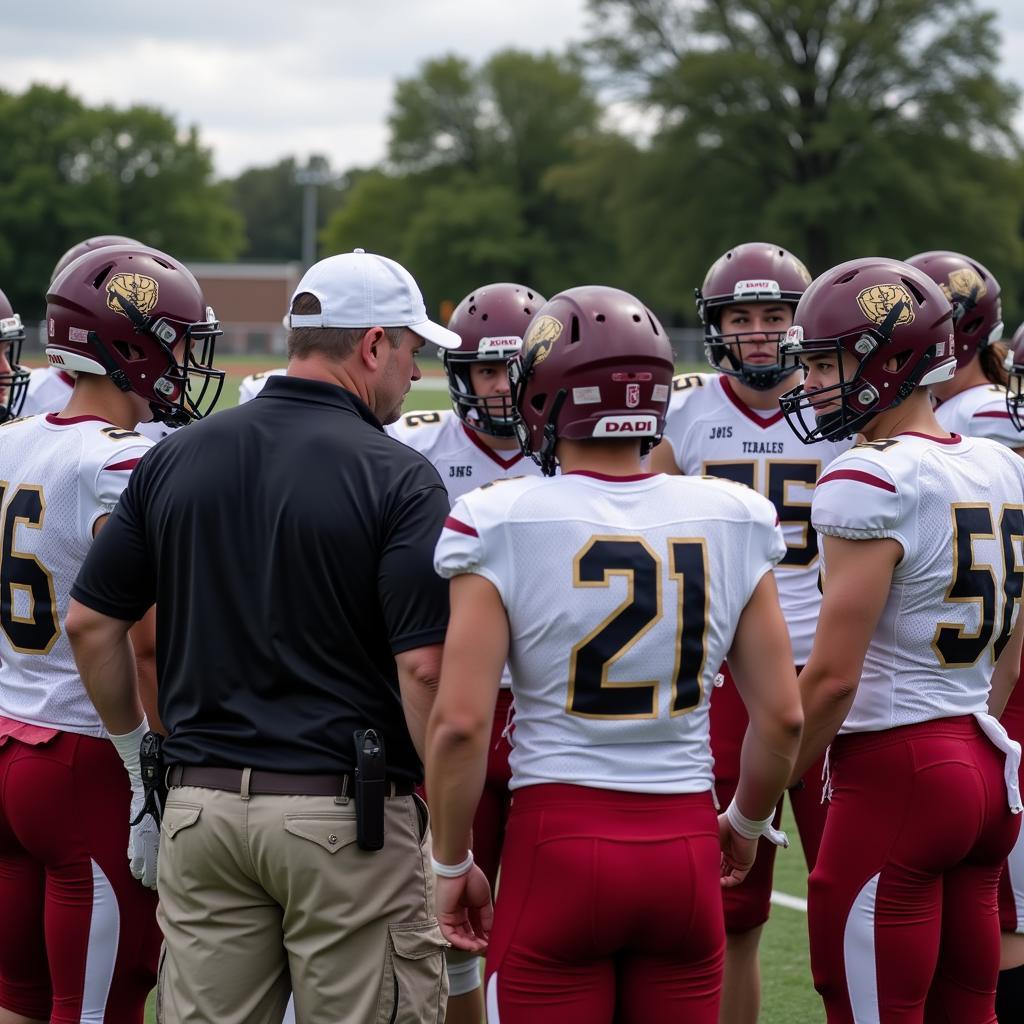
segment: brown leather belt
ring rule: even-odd
[[[189,786],[242,793],[245,772],[249,774],[247,791],[249,795],[291,795],[353,797],[355,793],[355,779],[351,773],[326,774],[303,774],[229,768],[174,765],[168,770],[167,783],[169,787]],[[388,796],[408,796],[414,792],[414,785],[410,780],[388,780]]]

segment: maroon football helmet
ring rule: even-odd
[[[71,263],[51,285],[47,297],[47,356],[50,363],[69,371],[108,375],[122,391],[131,391],[149,401],[155,420],[181,425],[211,412],[223,386],[224,372],[213,368],[214,342],[221,332],[213,311],[206,304],[196,279],[184,265],[168,255],[138,244],[95,248]]]
[[[561,292],[540,308],[529,325],[520,354],[510,362],[509,373],[516,413],[516,434],[524,451],[538,463],[546,476],[556,471],[555,445],[558,439],[640,438],[644,454],[657,442],[663,430],[674,366],[672,349],[666,333],[652,313],[637,298],[616,288],[586,285]]]
[[[740,344],[750,336],[744,333],[723,334],[720,329],[722,307],[735,304],[756,303],[784,303],[794,309],[811,281],[811,276],[803,263],[785,249],[772,243],[751,242],[742,244],[726,252],[712,264],[701,287],[696,290],[697,309],[704,327],[705,351],[711,366],[758,390],[770,390],[798,368],[795,359],[780,352],[775,363],[763,365],[744,365]],[[785,332],[780,332],[774,341],[781,342]]]
[[[791,428],[804,443],[853,435],[879,413],[898,405],[918,387],[950,379],[956,369],[951,305],[937,284],[925,272],[897,260],[869,257],[843,263],[815,279],[798,304],[794,323],[781,347],[792,356],[833,354],[840,377],[836,385],[808,390],[802,384],[781,396],[780,405]],[[848,380],[843,371],[842,351],[852,354],[859,365]],[[817,415],[816,407],[838,401],[840,408]]]
[[[95,249],[113,245],[133,245],[140,246],[144,244],[134,239],[126,236],[116,235],[98,235],[85,239],[68,249],[57,262],[52,272],[50,281],[51,285],[65,268],[80,256]]]
[[[952,305],[957,369],[961,369],[973,359],[977,352],[1002,338],[1003,326],[999,283],[993,275],[980,263],[962,254],[948,251],[929,251],[910,257],[906,262],[920,269],[938,284]]]
[[[1010,418],[1017,430],[1024,431],[1024,324],[1021,324],[1014,333],[1003,364],[1008,374],[1006,405]]]
[[[475,394],[471,385],[469,369],[474,362],[508,362],[522,348],[522,338],[533,315],[547,301],[539,293],[522,285],[507,283],[495,283],[478,288],[463,299],[454,311],[447,327],[462,339],[459,348],[443,350],[443,364],[449,383],[449,392],[455,412],[466,425],[483,433],[499,437],[511,437],[514,433],[514,407],[510,396],[496,396],[484,399]]]
[[[7,369],[0,369],[0,422],[15,418],[19,415],[26,395],[30,373],[29,369],[19,364],[25,333],[20,316],[14,312],[11,304],[4,293],[0,290],[0,345],[6,345],[5,357]]]

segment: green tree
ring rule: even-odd
[[[391,116],[388,168],[357,183],[321,235],[325,248],[336,250],[356,244],[373,246],[406,262],[419,277],[432,307],[447,299],[455,301],[486,280],[520,280],[549,294],[585,280],[609,280],[618,264],[614,232],[602,218],[591,216],[591,205],[567,182],[556,187],[556,171],[573,163],[581,149],[606,136],[601,126],[602,110],[577,58],[549,54],[535,55],[510,50],[498,53],[478,68],[455,56],[426,62],[415,77],[397,83]]]
[[[181,132],[172,119],[157,110],[139,105],[122,110],[109,106],[89,108],[65,89],[35,85],[19,95],[0,91],[0,128],[6,144],[0,151],[0,284],[23,316],[41,316],[49,275],[58,257],[74,243],[93,234],[114,233],[132,236],[185,260],[233,258],[242,246],[242,219],[229,207],[226,186],[214,182],[211,152],[201,145],[196,127]]]
[[[736,242],[765,236],[793,248],[816,273],[843,259],[877,252],[902,256],[934,245],[973,252],[1005,279],[1021,265],[1020,221],[1024,192],[1015,168],[1018,145],[1011,123],[1018,93],[995,75],[998,42],[993,15],[979,9],[974,0],[620,0],[589,0],[593,33],[587,50],[593,65],[657,120],[658,128],[632,179],[628,246],[662,301],[688,305],[686,294],[715,256]]]
[[[248,168],[230,183],[232,204],[245,222],[246,244],[241,254],[245,258],[286,261],[300,259],[302,246],[303,186],[295,181],[299,167],[294,157],[288,157],[271,166]],[[305,166],[322,172],[329,182],[317,189],[317,229],[323,229],[330,216],[342,203],[347,189],[358,172],[351,172],[346,175],[332,175],[327,157],[313,155]]]

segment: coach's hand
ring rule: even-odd
[[[129,840],[127,853],[132,875],[145,886],[152,889],[156,888],[160,831],[160,827],[150,812],[142,813],[145,807],[145,797],[141,778],[132,780],[132,800],[131,804]]]
[[[467,873],[455,878],[435,877],[435,901],[438,920],[445,939],[458,949],[473,953],[481,954],[486,950],[493,920],[493,908],[489,883],[479,866],[474,864]]]
[[[757,851],[758,840],[745,838],[736,832],[728,820],[726,814],[721,813],[718,820],[721,851],[721,887],[726,888],[737,886],[744,880],[754,863]]]

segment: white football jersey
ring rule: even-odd
[[[443,481],[453,502],[467,492],[495,480],[521,476],[542,476],[540,468],[532,459],[524,456],[518,447],[502,451],[496,451],[487,446],[475,431],[465,425],[452,410],[439,411],[420,411],[408,413],[385,428],[391,436],[420,452],[434,465]]]
[[[91,545],[95,520],[112,511],[129,480],[130,472],[153,443],[146,438],[94,417],[60,418],[53,414],[12,421],[0,427],[0,664],[0,716],[35,725],[101,737],[107,734],[81,683],[63,624],[67,611],[70,589]]]
[[[554,782],[633,792],[704,792],[713,786],[708,720],[709,694],[718,668],[731,646],[738,620],[758,581],[787,551],[773,506],[759,494],[726,481],[648,474],[619,479],[575,472],[552,478],[523,478],[492,484],[466,494],[455,505],[435,549],[435,567],[444,578],[472,572],[494,583],[508,614],[515,717],[511,756],[512,788]]]
[[[247,375],[239,385],[239,393],[238,404],[240,405],[253,399],[261,392],[270,376],[285,375],[288,369],[282,367]]]
[[[61,411],[69,401],[74,384],[74,377],[55,366],[38,367],[31,371],[21,416],[26,417],[45,413]]]
[[[819,481],[812,504],[812,520],[819,533],[850,539],[895,538],[905,552],[894,572],[890,594],[867,651],[858,691],[841,732],[881,730],[933,719],[985,712],[994,660],[1004,646],[1016,618],[1024,580],[1024,461],[1003,445],[980,438],[935,439],[910,432],[888,439],[864,443],[839,456]]]
[[[74,377],[53,365],[31,370],[26,398],[21,413],[22,417],[62,411],[70,399],[74,384]],[[153,421],[137,424],[135,431],[155,442],[160,440],[177,429],[165,423]]]
[[[945,430],[967,437],[982,437],[991,439],[1011,448],[1024,448],[1024,435],[1015,428],[1006,407],[1006,389],[1000,385],[984,384],[968,388],[937,405],[934,411],[938,421]]]
[[[690,476],[711,475],[743,483],[769,498],[779,515],[787,545],[786,555],[775,569],[781,607],[788,626],[796,665],[805,664],[812,646],[820,601],[818,586],[818,542],[811,524],[810,506],[816,480],[837,454],[850,446],[850,441],[803,444],[788,426],[780,409],[762,416],[737,398],[728,375],[698,373],[675,376],[664,434],[681,472]]]

